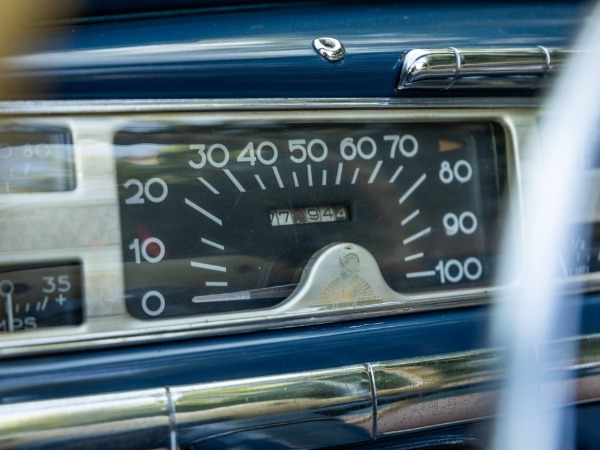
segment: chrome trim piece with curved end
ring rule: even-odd
[[[232,448],[231,443],[240,440],[248,440],[254,434],[259,434],[268,442],[279,441],[286,448],[312,448],[344,445],[371,440],[372,416],[372,399],[368,372],[363,365],[344,368],[254,379],[183,387],[170,389],[174,399],[180,442],[186,445],[201,445],[213,448]]]
[[[0,429],[0,448],[40,448],[40,445],[56,448],[62,447],[95,449],[108,448],[134,449],[139,448],[168,448],[170,431],[167,401],[164,388],[149,390],[70,398],[66,399],[6,405],[0,407],[1,424]]]
[[[505,351],[485,349],[423,358],[383,362],[274,376],[54,400],[0,405],[0,448],[37,448],[69,442],[69,448],[186,448],[198,445],[208,448],[231,448],[241,441],[248,445],[257,440],[258,449],[277,442],[279,448],[317,448],[364,443],[401,433],[486,419],[497,414],[497,400],[506,375],[504,371]],[[532,355],[539,354],[539,379],[537,404],[532,406],[532,412],[565,405],[548,402],[553,390],[564,389],[566,383],[576,387],[576,404],[600,400],[600,334],[572,338],[529,349]],[[564,359],[566,346],[579,348],[579,357]],[[560,370],[567,377],[555,377]]]
[[[386,363],[373,365],[374,383],[377,388],[377,436],[383,436],[440,425],[479,419],[493,415],[496,409],[499,385],[502,374],[500,370],[502,355],[489,350],[483,350],[442,357],[434,357],[416,361]]]
[[[548,49],[540,45],[539,47],[515,48],[461,49],[456,48],[438,49],[417,49],[407,52],[403,59],[397,89],[437,89],[441,90],[456,89],[533,89],[541,86],[548,75],[559,70],[569,52],[562,49]]]

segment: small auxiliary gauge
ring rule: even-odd
[[[50,126],[4,126],[0,128],[0,194],[11,194],[57,192],[69,191],[75,189],[75,180],[72,145],[69,131],[63,128]]]
[[[10,333],[19,331],[60,326],[78,325],[82,323],[83,317],[83,307],[81,273],[81,264],[77,262],[60,262],[58,263],[35,264],[4,267],[0,267],[0,333]]]

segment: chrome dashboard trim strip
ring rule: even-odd
[[[52,400],[0,405],[0,448],[38,448],[44,445],[56,446],[69,440],[70,448],[186,448],[191,445],[207,445],[211,448],[231,448],[237,443],[259,439],[263,446],[275,441],[283,448],[318,448],[335,445],[339,446],[376,441],[381,438],[419,430],[489,419],[497,413],[496,403],[505,377],[505,352],[497,349],[482,349],[457,353],[263,377]],[[552,391],[574,389],[574,398],[566,404],[580,404],[600,400],[600,334],[594,334],[531,347],[531,355],[539,354],[538,404],[531,407],[533,412],[567,405],[552,402]],[[566,361],[563,357],[565,346],[578,347],[579,355]],[[169,398],[171,398],[176,422],[169,418]],[[140,436],[139,442],[130,436]]]
[[[164,389],[147,390],[79,397],[72,397],[67,399],[0,405],[0,448],[39,448],[43,446],[57,448],[61,447],[94,449],[107,448],[133,449],[140,448],[169,448],[170,427],[168,413],[168,407]]]
[[[539,396],[541,405],[545,408],[558,406],[556,398],[561,398],[559,392],[568,389],[575,393],[569,404],[587,403],[600,400],[600,335],[596,334],[567,339],[554,343],[538,346],[538,353],[540,376],[544,381],[541,386]]]
[[[530,109],[540,106],[541,99],[534,97],[488,97],[484,99],[475,97],[462,97],[460,98],[362,98],[358,99],[332,98],[278,99],[193,99],[87,100],[53,101],[0,101],[0,115],[6,116],[27,115],[44,116],[62,114],[105,114],[128,113],[185,112],[218,111],[240,111],[323,110],[369,108],[386,109],[450,109],[454,108],[477,109],[520,108]]]
[[[371,363],[367,363],[365,366],[368,372],[371,390],[372,396],[372,421],[371,440],[373,441],[377,438],[378,430],[378,412],[377,408],[378,402],[378,394],[377,387],[375,383],[375,378],[373,369],[373,365]]]
[[[510,48],[477,48],[415,49],[406,53],[402,61],[399,79],[397,86],[397,90],[416,89],[452,90],[467,89],[498,89],[502,90],[523,89],[535,89],[544,85],[548,76],[557,72],[569,55],[569,51],[561,48],[551,49],[541,46],[536,47]]]
[[[368,372],[362,364],[343,368],[200,385],[172,388],[178,425],[179,440],[180,446],[199,445],[214,448],[233,448],[232,443],[252,439],[252,435],[258,431],[267,448],[268,442],[277,441],[289,448],[311,448],[349,445],[358,442],[367,442],[371,439],[372,419],[372,396]]]
[[[374,378],[377,389],[377,436],[382,437],[408,431],[429,428],[441,425],[476,420],[493,415],[496,410],[496,402],[499,396],[499,381],[503,376],[501,369],[502,354],[489,350],[483,350],[459,354],[408,361],[398,361],[373,365]]]

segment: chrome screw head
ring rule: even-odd
[[[345,54],[345,50],[343,44],[338,40],[334,38],[328,37],[322,37],[314,40],[313,42],[313,46],[318,53],[325,59],[328,61],[333,62],[339,61],[344,58]]]

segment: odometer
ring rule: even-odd
[[[341,304],[367,294],[372,287],[360,277],[366,263],[377,267],[390,289],[405,295],[490,286],[499,239],[501,194],[504,189],[502,131],[498,125],[480,122],[426,123],[284,123],[262,122],[226,122],[198,125],[131,123],[115,135],[127,310],[134,316],[145,319],[256,310],[280,306],[294,290],[312,257],[332,244],[343,242],[363,247],[374,259],[373,263],[351,252],[335,261],[337,277],[322,279],[324,307],[328,301]],[[390,300],[372,296],[364,305]]]

